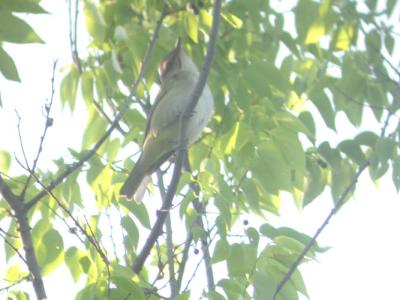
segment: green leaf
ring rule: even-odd
[[[287,164],[292,167],[293,173],[292,171],[293,181],[298,189],[303,190],[303,185],[305,173],[305,154],[301,144],[298,139],[297,134],[283,129],[282,128],[278,128],[270,131],[272,139],[276,144],[279,148]]]
[[[290,170],[289,166],[286,162],[279,148],[273,143],[263,143],[258,150],[256,155],[253,160],[251,170],[257,183],[267,192],[274,194],[278,194],[278,190],[291,190],[291,181]]]
[[[384,93],[381,85],[370,85],[370,83],[367,87],[367,97],[366,99],[376,118],[378,122],[379,122],[382,116],[384,109],[387,104],[386,97],[385,93]]]
[[[317,3],[311,1],[305,0],[300,0],[294,10],[295,14],[295,20],[296,30],[298,34],[300,42],[305,42],[309,29],[318,16],[318,12],[319,8]]]
[[[397,192],[399,192],[400,188],[400,157],[398,156],[393,160],[392,167],[392,180],[396,188]]]
[[[259,196],[256,185],[255,185],[254,181],[248,178],[244,178],[242,182],[241,187],[243,190],[245,197],[246,195],[247,202],[249,205],[254,211],[259,212],[260,209]]]
[[[352,180],[354,173],[354,169],[346,160],[342,160],[340,164],[335,166],[332,170],[332,177],[331,190],[333,198],[335,202],[339,199],[343,192],[347,189],[349,185]],[[349,193],[345,199],[347,199],[351,196],[354,189],[354,187],[350,193]]]
[[[390,33],[386,33],[385,36],[385,41],[384,39],[386,50],[391,54],[393,54],[393,52],[395,44],[395,40],[391,34]]]
[[[313,116],[312,115],[309,111],[303,111],[299,116],[299,120],[306,126],[308,130],[311,134],[311,136],[308,136],[311,141],[313,142],[315,141],[316,131],[316,127]]]
[[[217,152],[220,153],[219,157],[223,158],[223,155],[231,155],[232,153],[240,151],[249,141],[252,134],[251,130],[245,122],[236,122],[227,133],[222,136],[217,145],[215,151],[219,151]],[[208,146],[206,151],[209,151]]]
[[[198,42],[198,21],[196,16],[192,13],[188,11],[186,11],[184,15],[184,27],[187,34],[191,39],[193,42],[197,44]]]
[[[205,294],[206,299],[213,300],[225,300],[226,298],[221,294],[216,291],[210,291]]]
[[[78,263],[80,258],[82,257],[82,255],[81,251],[77,248],[73,246],[74,247],[70,247],[65,253],[64,256],[65,258],[65,262],[69,270],[74,281],[77,282],[81,275],[82,275],[83,271],[81,264]]]
[[[274,239],[279,233],[278,229],[277,229],[271,225],[267,223],[265,223],[261,225],[259,231],[265,236],[271,239]]]
[[[18,72],[15,64],[11,57],[8,54],[1,46],[0,48],[0,71],[6,79],[20,82],[20,80]]]
[[[377,30],[372,30],[366,34],[365,41],[367,49],[369,56],[373,58],[378,57],[379,54],[380,56],[381,46],[381,42],[380,35]]]
[[[354,141],[360,145],[363,145],[371,147],[371,148],[375,147],[376,144],[379,137],[376,133],[369,131],[364,131],[357,135],[354,139]]]
[[[317,108],[321,115],[326,125],[330,128],[336,131],[335,126],[335,113],[331,103],[328,97],[325,92],[321,89],[319,88],[315,88],[317,89],[313,89],[310,93],[309,96],[313,103]]]
[[[227,264],[229,276],[243,276],[248,273],[252,271],[256,262],[256,251],[257,253],[256,247],[250,246],[252,245],[234,243],[230,246],[229,253],[227,259]]]
[[[339,149],[355,162],[360,165],[366,162],[366,158],[364,154],[361,149],[360,145],[358,144],[353,140],[343,140],[338,146]]]
[[[55,270],[57,266],[58,266],[62,263],[63,253],[63,241],[62,237],[59,232],[53,229],[48,230],[43,236],[41,247],[45,247],[47,249],[45,250],[46,256],[43,258],[42,256],[42,271],[43,275],[49,274],[51,272]]]
[[[274,237],[274,240],[278,246],[288,249],[291,252],[293,252],[298,255],[299,254],[304,250],[304,245],[296,239],[286,236],[282,235]]]
[[[377,141],[375,148],[377,154],[380,161],[383,163],[390,159],[394,157],[396,146],[397,148],[397,143],[393,140],[389,138],[384,137],[380,137]]]
[[[124,216],[123,218],[122,216],[121,224],[127,233],[132,245],[136,248],[138,244],[139,240],[139,231],[136,225],[129,216]]]
[[[241,19],[234,15],[230,13],[222,13],[221,15],[223,19],[227,21],[233,28],[238,29],[242,28],[243,24],[243,21]]]
[[[8,11],[0,11],[0,38],[5,41],[13,43],[43,43],[43,42],[31,27],[23,20],[13,15]]]
[[[85,5],[85,6],[83,11],[85,15],[85,18],[87,29],[89,33],[94,40],[94,42],[100,45],[104,42],[106,35],[106,24],[102,14],[100,12],[94,3],[87,1],[86,0]]]
[[[211,259],[211,263],[214,264],[224,260],[229,256],[229,243],[225,240],[227,239],[222,239],[218,240],[215,246],[213,254]]]
[[[246,288],[243,282],[239,280],[233,279],[223,279],[218,282],[218,286],[222,287],[225,293],[228,297],[228,299],[240,299],[243,297],[245,297],[245,299],[249,299],[244,296],[244,292]]]
[[[97,142],[104,133],[106,129],[108,124],[107,120],[106,120],[98,114],[96,110],[92,107],[89,112],[89,116],[88,120],[87,127],[84,133],[82,143],[82,147],[83,149],[87,149],[92,145]]]
[[[93,75],[90,71],[86,71],[82,73],[81,78],[81,83],[82,95],[85,102],[88,108],[91,105],[94,100],[94,94],[93,90],[94,84]]]
[[[340,50],[347,51],[350,47],[355,41],[355,40],[357,33],[356,23],[354,22],[348,22],[338,28],[338,30],[336,31],[332,40],[332,45],[331,47],[336,50]]]
[[[174,300],[186,300],[190,299],[190,290],[188,291],[186,291],[179,295],[174,298]]]
[[[9,10],[16,12],[33,13],[33,14],[48,13],[34,0],[2,0],[0,3],[0,11]]]
[[[69,108],[73,111],[74,111],[76,101],[77,91],[79,80],[79,76],[80,78],[79,72],[76,66],[72,65],[69,72],[67,74],[61,82],[60,91],[61,100],[63,105],[68,104]]]
[[[268,270],[259,271],[255,272],[254,279],[254,284],[253,282],[255,293],[255,299],[262,300],[273,300],[273,296],[277,286],[278,282],[278,281],[273,278],[267,271]],[[282,298],[279,294],[276,300],[282,300]]]
[[[308,30],[307,35],[304,42],[305,45],[310,44],[315,44],[319,43],[320,40],[322,36],[323,36],[326,34],[325,29],[325,24],[320,20],[318,20],[314,22]]]
[[[122,205],[128,208],[140,222],[143,226],[149,229],[151,228],[149,216],[146,208],[144,204],[142,203],[138,203],[134,201],[129,201],[125,199],[124,199],[120,201]]]
[[[10,154],[6,151],[2,150],[0,150],[0,172],[7,174],[9,169],[11,165],[11,158]]]
[[[307,159],[307,164],[306,162],[308,174],[305,184],[303,199],[303,208],[310,203],[318,196],[323,192],[327,184],[327,171],[323,171],[320,165],[316,160],[312,159]]]
[[[114,283],[117,288],[127,292],[124,298],[126,299],[145,300],[146,298],[144,294],[143,289],[139,286],[130,278],[124,276],[116,275],[113,274],[111,277],[111,282]]]

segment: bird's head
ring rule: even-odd
[[[180,39],[178,39],[176,47],[167,55],[165,59],[161,62],[159,70],[161,81],[162,82],[164,81],[173,74],[180,71],[186,71],[198,74],[199,72],[196,65],[193,62],[189,56],[185,53]]]

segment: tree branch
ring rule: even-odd
[[[170,299],[174,299],[179,293],[179,290],[176,279],[175,274],[174,245],[173,243],[172,232],[171,215],[168,213],[165,224],[166,228],[167,253],[168,264],[169,278],[169,283],[171,291]],[[165,201],[166,194],[163,180],[162,175],[160,170],[157,170],[158,183],[161,197],[163,202]]]
[[[338,200],[336,204],[324,221],[307,244],[304,249],[293,264],[289,270],[278,284],[273,296],[274,300],[284,286],[290,279],[292,275],[308,252],[316,241],[318,237],[328,224],[332,218],[342,206],[344,204],[345,200],[349,194],[355,186],[359,178],[363,172],[371,163],[367,160],[361,165],[358,170],[354,175],[350,183],[344,191]]]
[[[0,174],[0,192],[13,210],[15,214],[15,217],[19,225],[18,231],[20,233],[25,253],[25,260],[26,260],[28,269],[32,277],[32,282],[35,292],[37,299],[41,300],[47,298],[41,273],[34,249],[32,240],[31,229],[28,222],[27,213],[27,207],[18,196],[13,193],[9,187]]]
[[[159,235],[161,234],[163,225],[167,216],[173,200],[180,177],[187,145],[185,139],[187,123],[191,113],[199,100],[199,98],[205,86],[207,77],[209,72],[214,55],[219,25],[221,4],[221,0],[215,0],[213,11],[213,21],[210,39],[204,63],[197,83],[193,91],[190,96],[188,105],[179,118],[179,142],[177,150],[177,157],[174,168],[171,182],[168,188],[165,200],[161,208],[157,219],[146,241],[144,246],[134,262],[133,268],[134,272],[139,273],[143,267],[145,261],[149,255],[152,248]]]

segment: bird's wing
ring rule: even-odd
[[[148,120],[147,122],[145,131],[144,136],[144,141],[145,141],[149,132],[151,126],[151,122],[154,111],[162,99],[165,99],[165,96],[167,92],[167,89],[164,89],[162,87],[156,97],[155,101],[150,110],[150,112],[148,116]]]

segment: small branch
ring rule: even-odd
[[[171,218],[170,214],[168,214],[165,225],[166,227],[167,254],[168,263],[169,279],[169,283],[171,291],[170,299],[174,299],[179,293],[179,291],[175,275],[175,266],[174,251],[174,247],[172,235],[172,229]],[[162,175],[160,170],[157,170],[157,173],[159,189],[162,200],[165,201],[166,194]]]
[[[278,284],[273,296],[274,300],[284,286],[290,279],[292,275],[308,252],[314,244],[320,234],[325,228],[327,226],[331,219],[342,206],[344,204],[345,200],[349,194],[355,186],[359,178],[365,169],[369,166],[370,162],[366,161],[360,166],[358,170],[353,177],[350,183],[347,187],[342,194],[334,207],[311,239],[307,244],[301,254],[297,258],[295,262],[294,262],[289,270]]]
[[[3,238],[5,243],[6,244],[15,252],[26,265],[28,264],[26,260],[21,253],[11,242],[7,240],[6,236],[2,234],[0,234]],[[4,232],[3,230],[0,231]]]
[[[31,208],[39,201],[48,194],[47,191],[51,191],[60,184],[70,175],[79,168],[83,166],[83,164],[96,154],[97,151],[108,138],[111,134],[115,128],[119,127],[119,122],[122,118],[126,109],[127,109],[129,101],[133,97],[136,92],[137,88],[143,77],[149,60],[151,56],[155,43],[158,37],[162,22],[166,14],[162,14],[158,22],[148,48],[143,59],[141,68],[138,76],[132,88],[128,97],[124,103],[121,109],[108,129],[99,140],[81,159],[74,163],[68,166],[66,170],[46,186],[46,188],[41,191],[35,196],[27,203],[27,207],[28,211]]]
[[[47,190],[45,186],[36,175],[31,173],[32,176],[36,181],[48,195],[54,199],[58,205],[71,219],[77,228],[86,236],[87,240],[91,243],[98,253],[107,267],[109,266],[109,261],[100,244],[96,239],[96,238],[87,220],[85,219],[88,227],[91,233],[90,235],[72,214],[66,206],[56,197],[52,191]],[[28,206],[28,204],[25,205]]]
[[[22,138],[21,127],[21,118],[18,112],[16,110],[15,112],[16,114],[18,119],[17,128],[19,140],[20,145],[22,154],[25,162],[26,168],[29,168],[29,165],[27,157],[24,146]]]
[[[188,104],[186,108],[180,116],[179,121],[179,142],[177,152],[177,157],[174,168],[171,182],[168,188],[165,200],[159,213],[158,217],[148,237],[142,250],[138,255],[134,263],[133,268],[134,272],[139,273],[142,269],[145,261],[149,255],[152,248],[159,235],[161,234],[163,225],[167,216],[173,200],[180,177],[186,150],[186,143],[185,139],[186,131],[186,126],[188,118],[196,105],[205,86],[207,77],[209,72],[214,55],[219,25],[221,4],[221,0],[215,0],[213,12],[213,21],[211,34],[206,56],[198,81],[193,91],[190,96]]]
[[[53,102],[55,90],[55,72],[57,64],[57,59],[53,64],[51,82],[51,94],[50,98],[49,103],[45,105],[45,124],[43,132],[40,141],[37,153],[33,163],[32,169],[28,169],[30,174],[35,174],[35,170],[40,156],[42,152],[43,148],[44,141],[47,133],[48,128],[52,126],[53,124],[53,120],[54,119],[50,118],[50,114]],[[23,189],[21,193],[21,198],[23,199],[26,191],[32,178],[32,175],[29,175],[28,179],[26,181]],[[26,167],[30,168],[29,167],[29,166],[26,162]],[[21,142],[21,147],[22,145],[22,140]]]
[[[13,282],[7,286],[1,287],[0,289],[0,293],[6,291],[7,291],[19,284],[26,280],[27,281],[29,280],[29,276],[24,276],[17,280],[18,281]]]
[[[186,263],[188,259],[190,246],[193,240],[193,236],[192,232],[189,232],[186,239],[184,246],[182,257],[179,267],[178,271],[177,286],[179,292],[182,284],[183,275],[185,270]]]
[[[207,283],[209,291],[211,291],[215,289],[215,285],[213,272],[211,264],[211,257],[209,249],[208,234],[204,225],[203,219],[202,216],[204,214],[204,210],[198,199],[197,198],[193,200],[193,204],[198,214],[197,220],[196,221],[198,226],[202,229],[201,244],[201,248],[203,253],[205,270],[206,270]]]
[[[94,106],[97,111],[98,112],[111,124],[112,124],[112,120],[107,114],[97,101],[93,100],[93,102]],[[124,136],[128,133],[124,131],[119,124],[118,124],[116,128],[123,136]]]
[[[74,10],[74,19],[72,16],[72,0],[68,0],[68,7],[69,29],[69,37],[71,53],[72,58],[78,69],[79,73],[82,73],[81,61],[80,60],[77,48],[77,31],[78,11],[79,13],[78,7],[79,1],[75,0]]]
[[[209,249],[208,232],[205,226],[203,221],[203,217],[205,209],[205,206],[200,203],[198,196],[200,193],[200,187],[196,182],[192,181],[189,185],[197,197],[192,202],[195,209],[197,213],[196,224],[200,227],[202,231],[201,240],[201,248],[203,253],[205,270],[206,270],[207,283],[209,291],[215,290],[215,284],[212,266],[211,265],[211,257]],[[187,165],[190,170],[190,166],[189,161],[187,161]]]

